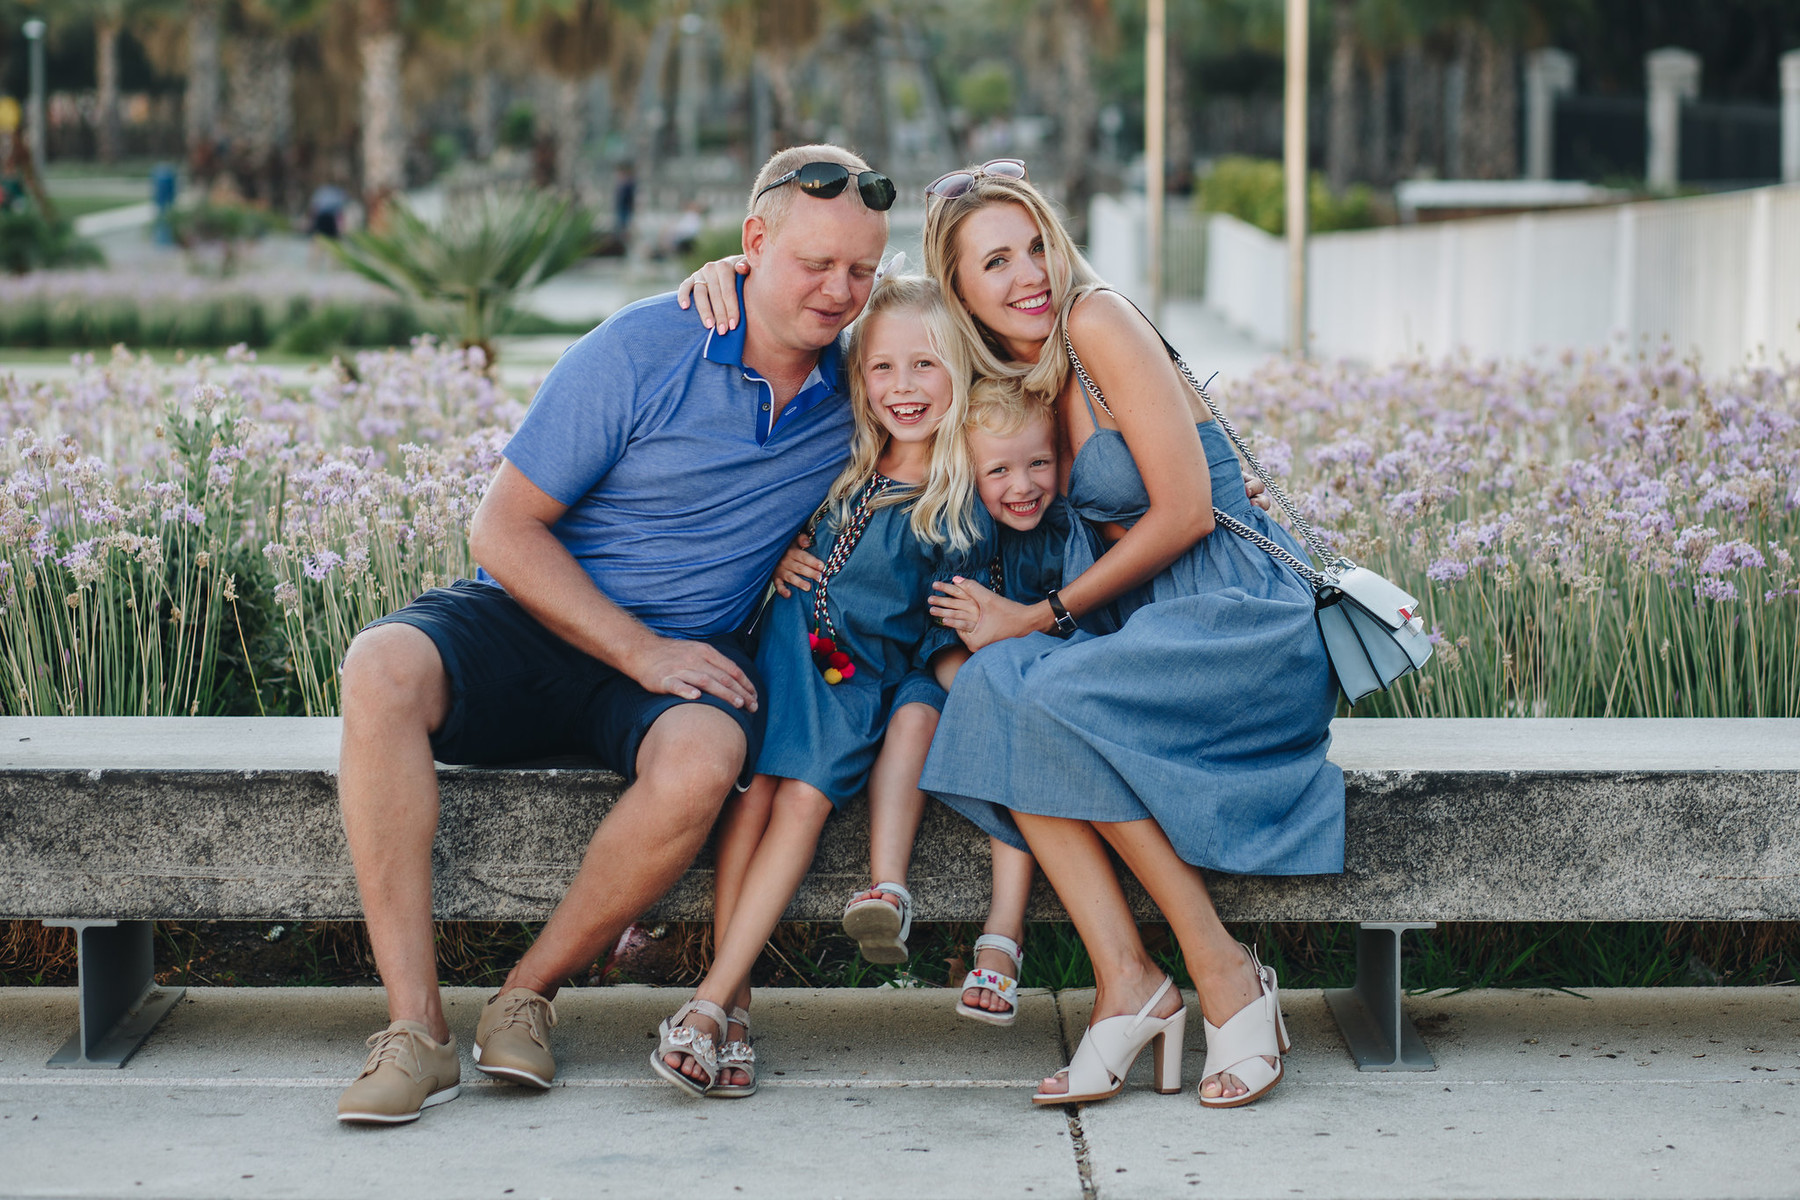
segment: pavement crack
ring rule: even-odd
[[[1089,1150],[1080,1116],[1081,1110],[1079,1105],[1065,1106],[1066,1120],[1083,1200],[1097,1200],[1099,1193],[1093,1178]],[[1060,990],[1051,993],[1057,1016],[1056,1026],[1065,1064],[1071,1060],[1072,1053],[1067,1036],[1067,1026],[1063,1018]]]

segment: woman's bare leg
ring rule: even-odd
[[[1180,858],[1162,829],[1151,819],[1122,823],[1097,823],[1094,828],[1118,853],[1170,923],[1198,993],[1203,1015],[1218,1027],[1261,994],[1260,985],[1243,952],[1219,919],[1200,871]],[[1202,1081],[1202,1094],[1209,1098],[1233,1098],[1249,1090],[1234,1074],[1222,1073]]]
[[[1008,937],[1022,946],[1024,937],[1025,912],[1036,865],[1032,856],[997,839],[990,838],[993,879],[989,914],[982,932]],[[998,1013],[1007,1012],[1013,1005],[988,988],[969,988],[962,993],[962,1002],[970,1007]],[[1014,965],[1002,951],[984,948],[976,957],[976,967],[1009,975]]]
[[[1089,1023],[1113,1016],[1135,1013],[1159,987],[1164,974],[1147,952],[1104,844],[1094,825],[1082,821],[1015,813],[1016,823],[1063,904],[1090,955],[1096,978],[1095,1006]],[[1182,1004],[1180,997],[1172,988],[1152,1010],[1151,1016],[1171,1016]],[[1046,1078],[1042,1090],[1048,1094],[1067,1090],[1066,1075]]]

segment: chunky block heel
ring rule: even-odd
[[[1102,1019],[1088,1027],[1069,1066],[1059,1073],[1067,1078],[1068,1091],[1061,1093],[1036,1092],[1031,1100],[1040,1106],[1091,1102],[1112,1097],[1120,1092],[1132,1064],[1145,1046],[1156,1042],[1154,1065],[1156,1091],[1165,1092],[1180,1090],[1181,1057],[1186,1017],[1185,1006],[1165,1018],[1151,1018],[1150,1013],[1174,983],[1167,976],[1159,988],[1135,1015],[1123,1015]]]

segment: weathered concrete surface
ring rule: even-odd
[[[1427,1074],[1373,1075],[1357,1073],[1318,992],[1283,993],[1295,1045],[1285,1082],[1262,1104],[1231,1112],[1202,1111],[1193,1098],[1203,1054],[1195,1019],[1182,1095],[1155,1096],[1141,1066],[1120,1098],[1069,1112],[1031,1108],[1028,1089],[1065,1058],[1058,1019],[1079,1032],[1091,995],[1029,993],[1019,1027],[1005,1032],[952,1017],[949,991],[759,991],[755,1006],[767,1087],[747,1102],[690,1101],[649,1074],[650,1028],[686,997],[674,989],[571,989],[558,1003],[561,1086],[544,1095],[485,1082],[465,1059],[465,1095],[402,1130],[349,1130],[331,1120],[336,1093],[361,1062],[361,1038],[383,1023],[382,1000],[374,989],[194,989],[123,1072],[53,1072],[42,1066],[75,1017],[71,989],[0,989],[0,1196],[464,1198],[562,1196],[836,1197],[1081,1197],[1099,1197],[1435,1198],[1793,1197],[1800,1168],[1800,995],[1789,989],[1672,989],[1589,993],[1479,992],[1408,999],[1441,1069]],[[457,988],[448,993],[450,1023],[466,1042],[485,993]]]
[[[1226,918],[1286,920],[1800,919],[1800,721],[1340,721],[1334,726],[1334,757],[1349,774],[1347,871],[1341,877],[1215,879],[1215,895]],[[291,919],[357,916],[359,908],[335,801],[336,722],[324,720],[37,719],[0,718],[0,917]],[[436,912],[445,919],[543,918],[561,895],[593,829],[617,796],[618,777],[593,769],[443,770],[444,813],[436,848]],[[985,839],[953,813],[932,805],[920,834],[912,883],[921,920],[980,918],[989,889]],[[788,913],[790,919],[835,920],[846,894],[867,883],[866,814],[859,805],[828,827],[812,871]],[[706,916],[712,879],[705,855],[654,912],[661,917]],[[1036,915],[1060,915],[1040,884]]]
[[[763,1094],[743,1102],[693,1100],[650,1074],[654,1026],[687,996],[664,988],[568,990],[558,1002],[559,1086],[546,1095],[491,1083],[464,1057],[464,1095],[402,1130],[349,1129],[333,1121],[336,1094],[361,1065],[362,1038],[385,1022],[380,994],[370,989],[194,989],[136,1057],[129,1072],[81,1073],[87,1084],[41,1066],[62,1025],[73,1019],[73,998],[65,990],[0,990],[0,1196],[405,1197],[601,1196],[794,1197],[972,1195],[973,1181],[992,1171],[1008,1195],[1078,1200],[1081,1191],[1067,1115],[1022,1103],[1024,1083],[1062,1060],[1054,1000],[1042,991],[1026,996],[1020,1026],[1007,1033],[952,1016],[947,991],[776,991],[758,993],[755,1012],[766,1081]],[[449,1019],[466,1046],[485,992],[458,988],[449,994]]]
[[[1651,989],[1569,993],[1496,991],[1410,998],[1407,1007],[1441,1066],[1424,1074],[1358,1075],[1346,1070],[1328,1011],[1318,993],[1283,994],[1296,1052],[1287,1058],[1288,1079],[1262,1104],[1223,1113],[1200,1110],[1190,1091],[1199,1081],[1197,1058],[1180,1101],[1135,1087],[1114,1102],[1083,1108],[1080,1119],[1100,1195],[1107,1197],[1335,1197],[1395,1200],[1411,1197],[1793,1197],[1800,1187],[1800,995],[1789,989]],[[1064,1017],[1084,1019],[1090,1000],[1064,994]]]

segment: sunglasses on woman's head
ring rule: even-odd
[[[985,176],[994,176],[1023,181],[1028,178],[1025,163],[1016,159],[996,159],[983,164],[973,170],[957,170],[941,176],[925,189],[926,196],[947,199],[954,199],[967,193],[979,178]]]
[[[856,181],[859,194],[866,207],[874,211],[887,211],[897,196],[897,190],[891,178],[872,170],[856,172],[841,164],[828,162],[810,162],[781,176],[760,190],[753,198],[753,202],[767,192],[793,181],[804,194],[822,199],[833,199],[841,194],[853,176]]]

